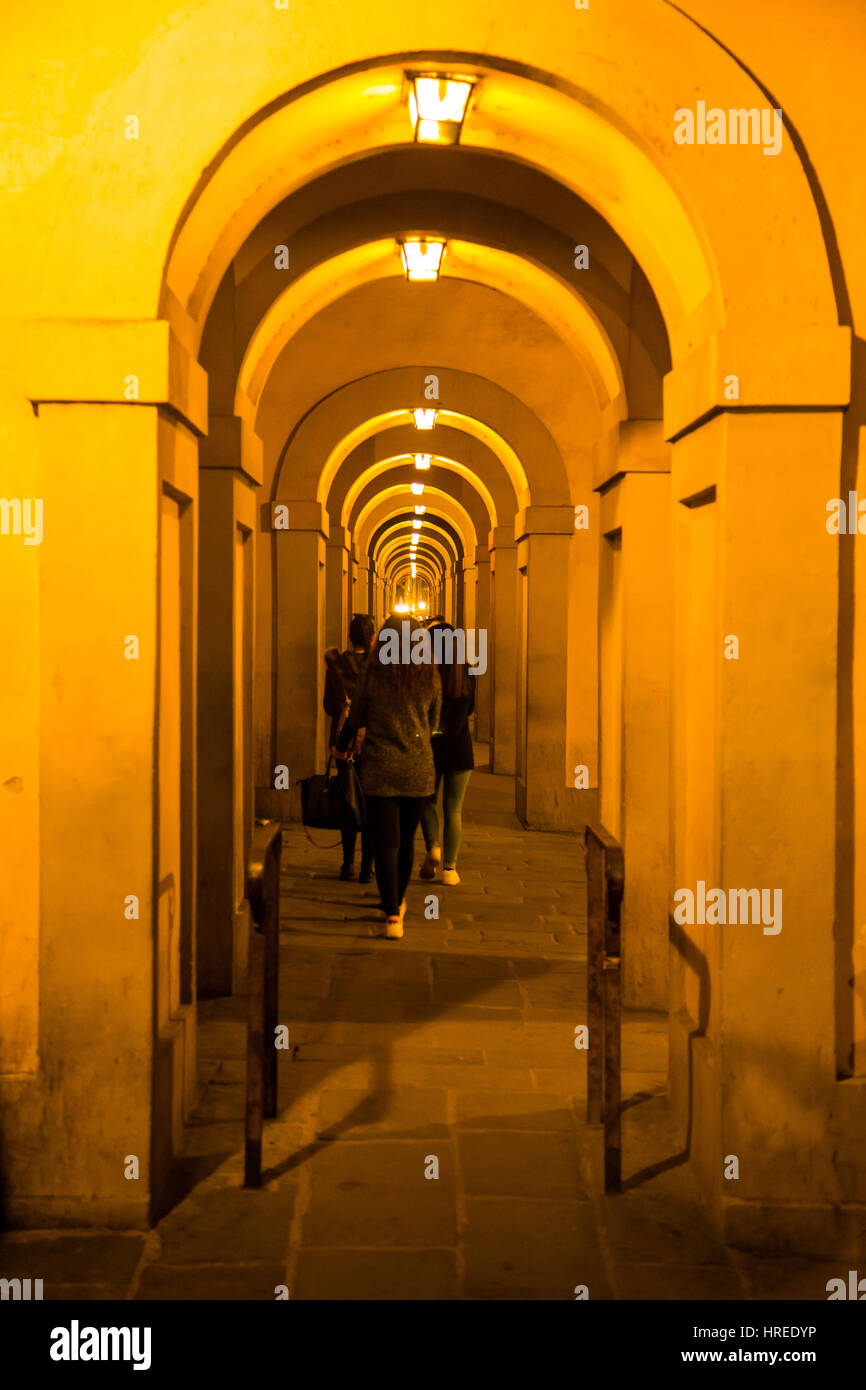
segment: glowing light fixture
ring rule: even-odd
[[[413,529],[418,530],[422,526],[422,522],[419,518],[415,518],[412,523]]]
[[[426,470],[430,468],[431,464],[431,454],[414,454],[415,467],[419,470]]]
[[[399,601],[394,604],[394,611],[401,613],[409,612],[409,604],[403,601]]]
[[[424,491],[424,486],[423,482],[413,482],[411,485],[411,489],[412,493],[418,496],[422,495]]]
[[[410,85],[408,103],[416,141],[421,143],[457,144],[474,84],[472,80],[459,77],[443,77],[437,74],[409,74]]]
[[[412,282],[436,281],[438,279],[445,250],[445,242],[441,240],[429,240],[418,238],[398,242],[404,269],[407,279]]]
[[[414,579],[417,574],[417,567],[413,562],[411,565],[411,575]]]
[[[428,606],[426,602],[419,602],[418,607],[420,611],[426,611]]]
[[[426,505],[415,504],[414,510],[416,515],[423,515],[426,510]]]
[[[433,429],[438,414],[438,410],[434,408],[414,408],[412,411],[416,428],[420,430],[429,430]]]

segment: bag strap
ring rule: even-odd
[[[342,839],[330,845],[324,846],[319,845],[310,835],[308,827],[305,824],[303,827],[305,835],[311,844],[316,848],[330,850],[342,845]]]

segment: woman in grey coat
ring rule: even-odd
[[[413,864],[415,834],[423,807],[435,789],[435,771],[430,736],[437,727],[441,703],[439,671],[428,661],[416,664],[406,659],[408,643],[397,641],[406,621],[409,632],[421,629],[419,624],[392,614],[385,622],[370,653],[334,751],[337,757],[344,756],[358,728],[367,728],[360,774],[372,836],[377,884],[386,918],[385,936],[395,940],[403,936],[404,899]]]

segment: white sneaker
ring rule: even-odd
[[[385,930],[384,936],[388,939],[401,939],[404,933],[403,928],[403,924],[401,915],[396,917],[390,917],[386,919]]]
[[[459,884],[461,880],[456,870],[454,869],[444,869],[442,875],[442,881],[444,885],[455,886]]]
[[[441,850],[439,846],[435,846],[426,852],[427,853],[420,870],[420,877],[426,879],[430,879],[434,878],[438,867],[441,861]]]

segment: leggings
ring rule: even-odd
[[[410,880],[414,856],[414,840],[419,820],[426,798],[366,796],[366,805],[368,822],[371,832],[376,879],[384,911],[389,916],[396,916]]]
[[[354,830],[341,829],[343,860],[344,864],[353,864],[358,831]],[[361,853],[362,867],[369,866],[373,858],[372,835],[368,824],[365,824],[361,831]]]
[[[421,818],[422,833],[428,850],[439,843],[439,824],[436,804],[440,785],[444,781],[443,799],[444,829],[443,867],[455,868],[462,837],[462,804],[471,775],[471,770],[437,774],[435,792],[425,805]]]

